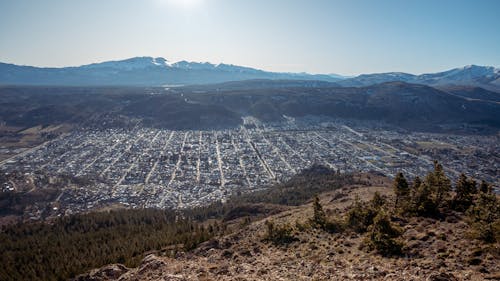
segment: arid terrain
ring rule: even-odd
[[[470,229],[464,218],[464,213],[452,212],[440,218],[425,218],[421,217],[405,218],[393,215],[390,221],[402,229],[403,255],[395,257],[385,257],[372,251],[367,251],[364,245],[365,235],[349,231],[333,233],[307,225],[313,215],[313,203],[282,209],[278,213],[254,220],[245,216],[233,219],[229,223],[227,234],[219,236],[201,244],[190,252],[174,251],[172,247],[148,253],[138,268],[128,268],[119,264],[108,265],[77,277],[76,280],[287,280],[498,280],[500,276],[500,249],[498,243],[485,244],[469,237]],[[377,191],[385,198],[394,197],[389,178],[371,174],[363,174],[358,182],[367,183],[346,186],[338,190],[321,194],[319,198],[328,218],[342,218],[358,196],[362,201],[370,200]],[[289,225],[292,229],[290,242],[276,245],[266,240],[267,223],[271,221],[276,225]]]

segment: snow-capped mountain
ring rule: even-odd
[[[129,59],[96,63],[76,67],[46,68],[0,63],[0,84],[35,85],[70,85],[77,86],[100,85],[112,85],[151,86],[172,85],[209,84],[256,79],[289,80],[309,80],[335,82],[342,86],[358,87],[397,81],[435,86],[452,85],[464,85],[484,87],[491,90],[500,91],[500,69],[489,66],[481,66],[471,65],[442,72],[436,73],[416,75],[399,72],[365,74],[354,77],[345,77],[335,74],[282,73],[265,71],[253,68],[221,63],[217,64],[206,62],[190,62],[186,61],[172,62],[160,57],[135,57]]]
[[[85,65],[81,66],[81,68],[88,69],[103,69],[107,68],[120,70],[124,70],[143,69],[151,67],[169,67],[171,66],[166,59],[160,57],[156,58],[150,57],[135,57],[133,58],[116,61],[110,61]]]
[[[456,68],[451,70],[432,74],[424,74],[417,76],[417,81],[428,84],[462,84],[465,82],[490,82],[495,80],[499,78],[500,73],[500,69],[489,66],[485,66],[469,65],[460,68]]]
[[[94,85],[123,85],[148,86],[200,84],[218,83],[230,81],[237,81],[253,79],[312,80],[319,80],[332,82],[341,80],[333,75],[316,75],[304,73],[287,73],[269,72],[257,69],[228,64],[214,64],[206,62],[190,62],[186,61],[172,62],[160,57],[135,57],[129,59],[96,63],[75,67],[53,68],[43,68],[0,63],[0,84],[35,85],[77,85],[81,86]]]
[[[356,87],[363,86],[367,86],[387,82],[396,82],[394,81],[408,82],[415,78],[415,75],[399,72],[391,72],[387,73],[363,74],[352,78],[346,79],[340,82],[341,85],[346,86],[352,86]]]
[[[385,73],[365,74],[338,82],[341,86],[352,86],[356,87],[373,85],[385,82],[403,82],[435,86],[450,85],[462,85],[479,86],[491,89],[499,89],[500,85],[500,69],[490,66],[484,66],[470,65],[452,69],[451,70],[435,73],[416,75],[406,73],[396,72]]]

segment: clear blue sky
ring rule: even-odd
[[[137,56],[161,56],[170,61],[187,60],[231,63],[274,71],[353,74],[392,71],[416,73],[433,72],[470,64],[500,66],[500,0],[365,0],[323,0],[129,0],[0,0],[0,61],[19,64],[42,66],[69,66]]]

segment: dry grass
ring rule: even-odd
[[[414,218],[397,221],[404,230],[403,239],[406,245],[406,256],[389,258],[365,251],[362,247],[363,235],[350,232],[331,233],[309,227],[307,223],[312,214],[312,203],[290,208],[280,213],[239,228],[233,233],[202,244],[194,252],[181,254],[175,258],[154,256],[148,258],[139,268],[131,270],[120,278],[120,280],[432,280],[433,276],[455,277],[459,280],[484,280],[488,278],[498,278],[500,252],[498,244],[485,245],[467,238],[468,226],[458,217],[440,221],[426,218]],[[367,181],[372,186],[349,186],[333,192],[321,194],[320,201],[329,218],[342,217],[357,195],[363,200],[369,200],[376,191],[386,196],[393,196],[389,180],[383,177],[363,174],[359,178]],[[266,234],[265,220],[271,220],[277,225],[289,224],[294,228],[293,235],[297,241],[283,245],[275,245],[262,241]],[[162,261],[162,265],[145,273],[144,268],[149,268],[152,261]]]

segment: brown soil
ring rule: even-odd
[[[500,244],[486,245],[467,237],[469,229],[460,214],[450,214],[446,219],[416,218],[394,220],[393,223],[398,224],[404,229],[405,255],[401,257],[383,257],[373,252],[366,252],[362,247],[364,235],[348,232],[334,234],[308,227],[300,230],[296,223],[305,224],[312,215],[312,203],[288,209],[234,230],[233,233],[205,242],[192,252],[176,254],[175,258],[163,256],[159,253],[148,255],[138,268],[124,269],[118,265],[95,270],[76,279],[81,280],[251,280],[489,280],[500,280]],[[376,190],[389,197],[392,192],[386,180],[371,176],[370,182],[380,184],[373,186],[353,186],[321,195],[321,202],[329,217],[342,216],[357,194],[363,200],[369,200]],[[289,224],[294,228],[293,234],[295,241],[287,245],[277,246],[263,240],[266,234],[266,220],[272,220],[276,225]],[[116,272],[108,273],[114,267]]]

